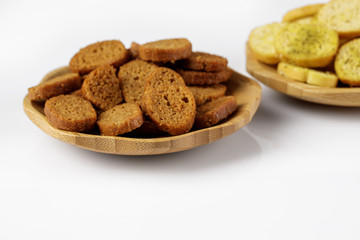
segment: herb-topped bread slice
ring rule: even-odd
[[[267,64],[276,64],[279,62],[279,58],[278,54],[275,49],[274,45],[275,37],[280,30],[285,24],[277,23],[272,23],[255,28],[251,33],[249,39],[249,46],[256,59]]]
[[[318,24],[310,24],[288,23],[280,30],[275,38],[275,49],[281,60],[287,62],[304,67],[324,67],[331,63],[337,51],[339,43],[339,39],[336,32]]]
[[[316,17],[319,22],[324,25],[334,30],[338,33],[340,37],[351,38],[355,37],[360,36],[360,0],[332,0],[323,6],[318,12]]]
[[[355,39],[345,44],[341,47],[337,56],[335,60],[335,70],[341,82],[348,84],[352,86],[360,86],[360,39]]]

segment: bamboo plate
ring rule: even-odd
[[[360,87],[352,87],[354,88],[346,87],[330,88],[320,87],[292,80],[277,73],[276,66],[264,64],[256,60],[247,44],[246,51],[247,57],[246,68],[249,73],[264,84],[282,93],[299,99],[311,102],[329,105],[351,107],[360,107]]]
[[[125,155],[148,155],[161,154],[182,151],[197,147],[217,140],[229,135],[249,123],[254,115],[259,105],[261,97],[261,87],[257,82],[246,77],[234,71],[228,82],[228,90],[227,95],[234,95],[237,101],[238,107],[237,111],[225,121],[219,124],[209,128],[193,131],[182,135],[152,138],[111,137],[85,133],[79,133],[61,130],[51,126],[44,115],[43,105],[30,101],[28,94],[24,99],[23,104],[24,110],[31,121],[47,134],[53,137],[70,144],[93,151],[98,152]],[[51,72],[44,77],[42,82],[54,77],[70,72],[67,67],[62,67]]]

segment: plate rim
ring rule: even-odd
[[[23,107],[24,111],[30,120],[46,134],[64,142],[92,151],[120,155],[153,155],[170,153],[188,150],[218,140],[235,132],[250,122],[258,109],[261,99],[261,94],[262,90],[260,84],[254,80],[232,69],[231,69],[237,76],[256,88],[257,95],[251,96],[247,102],[244,102],[243,106],[239,106],[238,111],[242,111],[241,114],[237,115],[223,123],[211,127],[193,131],[183,134],[175,136],[171,136],[152,138],[135,138],[116,136],[102,136],[85,133],[72,132],[55,128],[48,122],[44,114],[38,111],[33,105],[27,93],[23,100]],[[64,66],[56,69],[48,73],[41,81],[41,83],[55,74],[69,72],[68,67]],[[135,153],[133,145],[137,145],[138,149]],[[221,136],[214,134],[220,130]],[[122,150],[117,146],[123,146]],[[203,142],[205,137],[206,142]]]

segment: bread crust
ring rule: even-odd
[[[131,131],[139,127],[143,124],[143,116],[142,112],[137,104],[129,103],[124,103],[113,107],[100,114],[97,124],[99,127],[101,134],[105,136],[115,136],[123,134]]]
[[[334,64],[336,73],[338,76],[341,82],[347,84],[351,86],[360,86],[360,39],[355,39],[346,43],[340,48],[338,53],[335,59],[335,63]]]
[[[44,109],[45,115],[51,125],[59,129],[71,131],[76,132],[82,132],[87,131],[91,129],[95,126],[97,120],[97,116],[96,112],[92,106],[90,102],[80,97],[72,95],[60,95],[51,98],[46,101]]]
[[[307,16],[309,17],[300,18],[294,21],[293,22],[301,24],[318,24],[317,19],[316,21],[316,17],[312,16]]]
[[[234,112],[236,111],[237,107],[237,105],[236,100],[234,96],[224,96],[209,102],[197,108],[197,112],[196,116],[195,123],[196,128],[203,128],[212,126],[216,124],[222,120],[226,118]]]
[[[177,135],[185,133],[191,130],[194,122],[196,111],[196,105],[195,100],[190,90],[186,86],[183,80],[179,74],[172,70],[167,68],[159,67],[149,77],[143,96],[143,109],[157,127],[159,129],[173,135]]]
[[[217,72],[212,72],[194,71],[190,70],[176,69],[176,70],[182,77],[187,85],[212,85],[225,82],[231,77],[232,72],[229,68],[223,71]]]
[[[116,69],[109,65],[99,67],[86,76],[81,88],[83,97],[88,100],[94,105],[100,109],[105,110],[109,109],[123,101],[122,92],[120,88],[120,84],[119,80],[116,75]]]
[[[86,74],[92,71],[101,66],[106,65],[111,65],[117,67],[125,63],[130,59],[130,55],[128,51],[124,46],[121,41],[115,40],[109,40],[91,44],[79,50],[72,58],[69,65],[70,69],[74,72],[77,72],[81,75]]]
[[[275,38],[275,49],[282,61],[294,64],[298,66],[307,67],[324,67],[331,63],[337,51],[339,40],[337,33],[321,25],[315,24],[310,24],[288,23],[279,32]]]
[[[194,70],[210,72],[214,72],[226,70],[227,66],[227,59],[223,57],[216,55],[203,52],[192,52],[191,56],[189,58],[179,61],[178,65],[182,68],[190,70]]]
[[[29,88],[28,91],[30,99],[34,101],[39,101],[39,102],[47,100],[49,98],[59,95],[63,94],[68,93],[75,90],[80,89],[82,82],[81,77],[76,73],[68,73],[61,76],[56,77],[47,81],[43,83],[41,83],[34,87]]]
[[[294,9],[286,13],[283,18],[283,22],[291,22],[299,20],[299,19],[308,17],[316,15],[316,13],[325,5],[323,4],[310,4],[312,5],[308,5]]]
[[[143,44],[139,46],[139,58],[146,61],[161,62],[172,62],[177,60],[184,59],[190,57],[192,50],[192,46],[189,40],[182,38],[177,39],[168,39],[151,42]]]

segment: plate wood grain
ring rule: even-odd
[[[23,107],[25,112],[31,121],[47,134],[55,138],[70,144],[93,151],[105,153],[124,155],[149,155],[169,153],[187,150],[193,148],[215,141],[229,135],[249,123],[257,110],[261,99],[261,87],[257,82],[234,71],[228,82],[228,92],[225,94],[235,96],[238,106],[237,111],[231,115],[228,119],[212,127],[199,130],[194,130],[188,133],[176,136],[169,136],[153,138],[138,138],[118,136],[114,137],[88,133],[80,133],[60,130],[51,126],[44,115],[43,104],[36,103],[31,101],[27,94],[23,101]],[[62,75],[70,71],[67,66],[55,70],[46,75],[41,82],[46,81],[56,76]]]
[[[307,101],[317,103],[328,105],[348,107],[360,107],[360,87],[345,87],[329,88],[316,86],[296,81],[285,77],[277,73],[276,65],[273,66],[262,63],[256,60],[248,45],[246,47],[246,53],[247,57],[246,66],[247,71],[254,77],[266,85],[277,91],[296,98]]]

